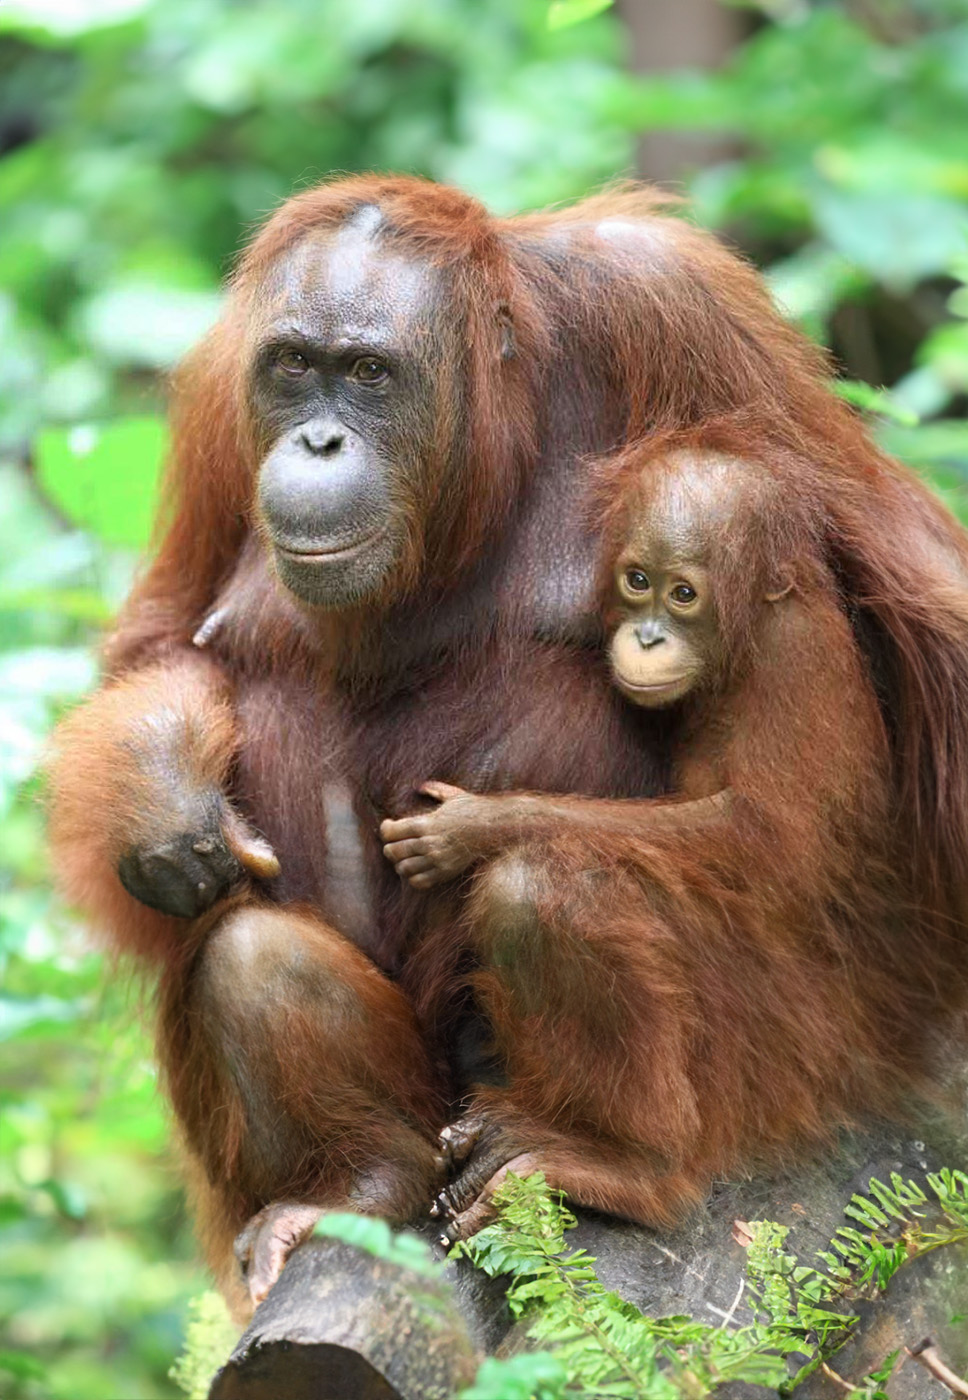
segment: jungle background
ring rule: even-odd
[[[704,0],[561,0],[351,0],[3,0],[0,4],[0,1234],[0,1392],[12,1400],[146,1400],[178,1394],[167,1373],[180,1344],[188,1300],[207,1285],[196,1265],[136,986],[94,952],[77,918],[55,900],[44,845],[38,762],[53,718],[95,681],[97,636],[122,599],[148,535],[164,434],[165,373],[217,314],[220,281],[249,229],[288,193],[331,172],[373,168],[419,172],[464,186],[501,212],[571,199],[617,176],[645,173],[689,194],[696,219],[722,232],[762,267],[784,312],[832,350],[845,387],[885,445],[912,464],[968,519],[968,0],[764,0],[752,6]]]

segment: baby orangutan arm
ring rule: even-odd
[[[452,785],[434,781],[424,784],[420,791],[440,803],[434,810],[380,823],[385,856],[393,863],[398,874],[417,889],[427,889],[454,878],[479,861],[490,859],[523,840],[552,836],[565,829],[640,835],[645,831],[695,830],[729,815],[729,789],[693,800],[602,799],[577,796],[519,792],[475,795]]]

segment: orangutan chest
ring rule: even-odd
[[[600,657],[590,650],[575,652],[545,646],[459,674],[446,675],[399,696],[373,714],[359,733],[360,752],[356,770],[363,778],[370,801],[383,813],[395,816],[412,809],[422,783],[439,779],[478,792],[517,790],[578,793],[593,796],[651,796],[667,787],[662,735],[655,721],[630,705],[614,690]]]
[[[374,955],[385,936],[384,924],[396,897],[398,880],[382,853],[378,823],[433,805],[418,790],[433,778],[483,793],[521,789],[622,797],[654,795],[668,787],[662,740],[654,721],[625,703],[614,690],[596,655],[541,648],[474,667],[468,665],[370,699],[293,693],[288,704],[280,704],[277,690],[252,683],[239,696],[242,745],[236,779],[236,797],[248,817],[271,841],[283,870],[270,892],[281,901],[308,900],[342,933]]]

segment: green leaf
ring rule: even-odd
[[[215,1372],[225,1361],[238,1339],[239,1329],[232,1323],[223,1300],[219,1294],[209,1291],[191,1300],[184,1349],[170,1370],[169,1375],[191,1400],[204,1400],[208,1395]]]
[[[548,1352],[532,1352],[505,1359],[490,1357],[484,1360],[472,1385],[460,1393],[460,1400],[552,1400],[565,1393],[568,1376],[560,1362]]]
[[[553,0],[549,7],[548,16],[548,29],[553,30],[560,30],[577,24],[598,14],[611,7],[613,0]]]
[[[18,614],[36,610],[97,625],[104,625],[110,621],[113,611],[101,594],[90,588],[48,588],[40,587],[18,590],[7,590],[0,587],[0,612]]]
[[[40,996],[29,998],[17,998],[4,995],[0,997],[0,1042],[25,1032],[47,1025],[76,1021],[86,1008],[82,1000],[68,1001],[48,996]]]
[[[107,544],[144,548],[150,536],[161,466],[167,446],[165,423],[157,417],[131,417],[100,426],[85,425],[67,429],[44,429],[34,443],[37,477],[47,496],[74,524],[92,530]]]
[[[329,1212],[321,1217],[314,1229],[315,1235],[338,1239],[362,1249],[378,1258],[430,1278],[440,1278],[443,1272],[442,1265],[434,1259],[430,1247],[417,1235],[410,1231],[392,1232],[387,1222],[379,1218],[367,1217],[348,1212]]]
[[[876,413],[896,423],[909,427],[918,424],[918,415],[909,408],[896,402],[886,390],[876,388],[862,381],[846,380],[838,380],[833,383],[834,390],[841,399],[868,412]]]
[[[917,353],[917,362],[922,365],[928,365],[951,392],[965,392],[968,388],[968,322],[950,322],[938,326],[922,343]]]
[[[805,245],[790,257],[772,266],[766,276],[772,294],[780,310],[787,318],[797,321],[816,339],[823,340],[829,318],[840,303],[854,299],[867,289],[870,278],[828,246],[815,241]]]
[[[62,0],[8,0],[0,19],[0,29],[29,30],[34,27],[58,36],[71,36],[80,34],[89,29],[121,23],[146,8],[149,0],[75,0],[70,4],[64,4]]]
[[[19,1379],[26,1380],[36,1379],[41,1381],[47,1375],[46,1368],[33,1358],[24,1352],[9,1350],[0,1350],[0,1371],[5,1371]]]
[[[78,321],[85,340],[98,355],[115,364],[167,369],[172,367],[205,333],[216,321],[221,304],[219,292],[132,281],[106,287],[79,308]]]
[[[948,418],[913,427],[885,422],[877,428],[877,438],[886,451],[914,465],[928,465],[938,463],[949,463],[959,467],[968,475],[968,424],[964,420]]]
[[[925,194],[869,193],[823,187],[813,200],[814,217],[821,232],[849,263],[866,270],[896,292],[908,291],[920,278],[945,273],[968,239],[968,212],[963,202]]]

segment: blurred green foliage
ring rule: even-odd
[[[834,350],[884,443],[924,470],[959,510],[968,467],[968,145],[968,11],[964,0],[767,1],[746,13],[751,34],[718,71],[642,78],[629,74],[620,15],[594,0],[519,0],[6,0],[0,11],[0,964],[0,1391],[11,1400],[148,1400],[177,1393],[167,1375],[191,1296],[204,1285],[194,1264],[140,1008],[121,977],[87,949],[75,919],[54,900],[44,853],[36,771],[44,737],[58,711],[93,683],[92,642],[129,585],[137,547],[146,542],[162,445],[163,374],[218,313],[220,281],[248,228],[287,193],[336,169],[409,169],[461,184],[501,211],[571,198],[634,167],[636,137],[643,129],[721,133],[728,154],[688,180],[700,219],[723,230],[763,266],[785,311]]]
[[[877,425],[888,450],[936,473],[943,486],[959,485],[968,467],[968,426],[963,421],[968,382],[968,6],[965,0],[882,0],[808,5],[804,0],[771,0],[763,6],[777,21],[760,27],[717,73],[674,74],[644,82],[628,77],[621,84],[612,110],[634,128],[724,132],[735,144],[735,154],[696,174],[688,187],[699,221],[726,230],[765,270],[778,304],[812,336],[830,346],[849,377],[891,387],[891,402],[929,423]]]

